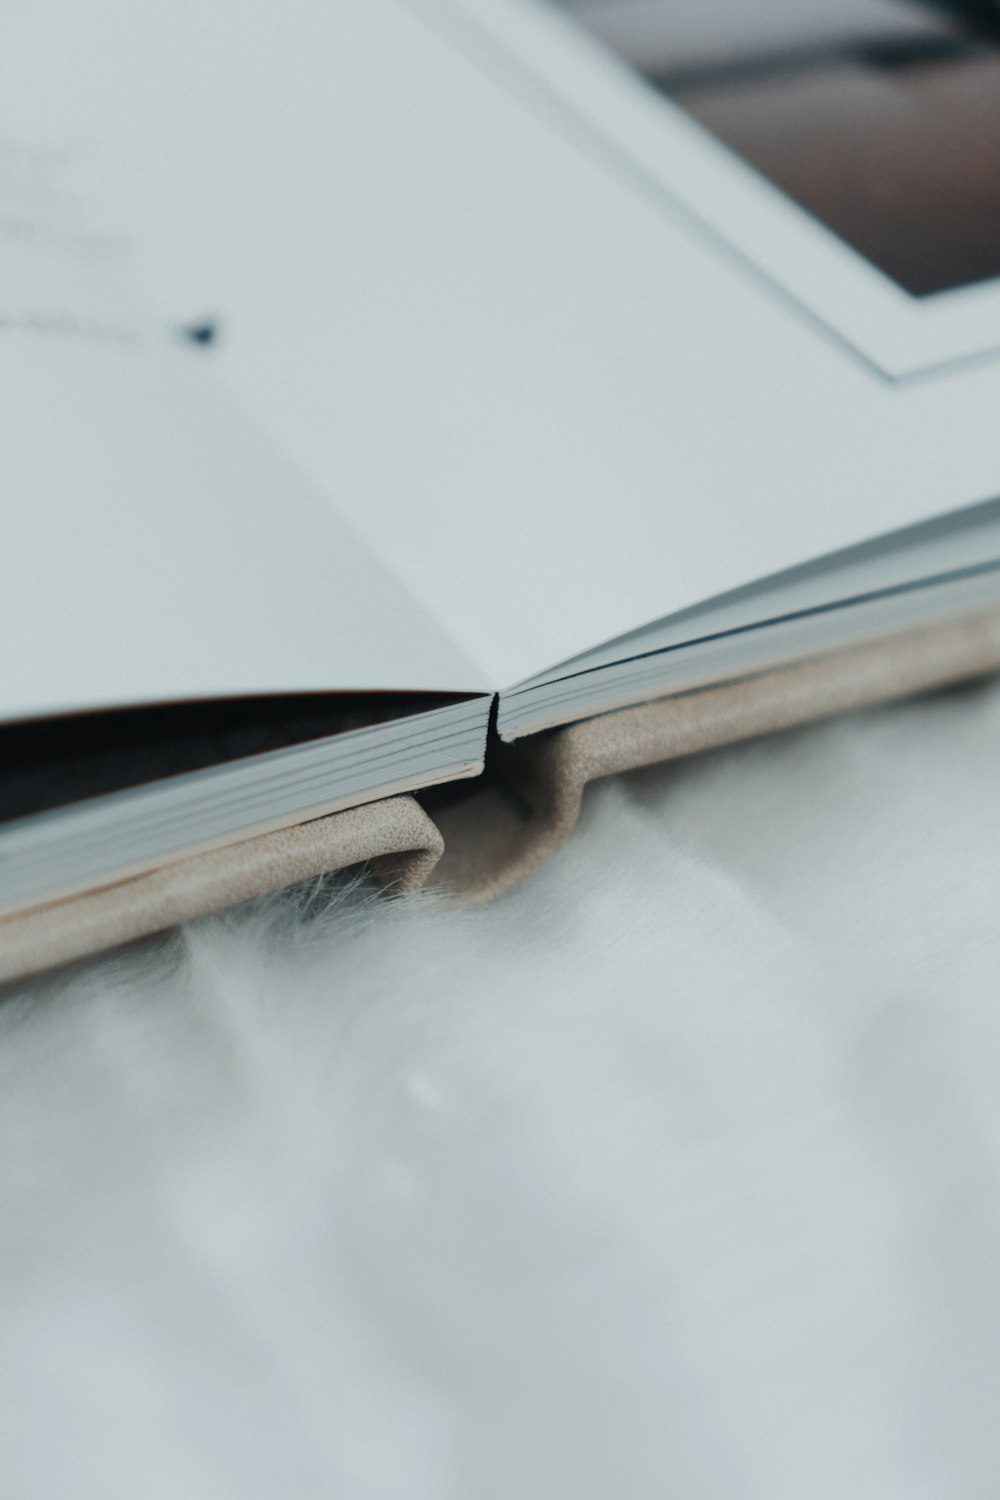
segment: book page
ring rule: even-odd
[[[499,687],[615,636],[780,569],[1000,491],[998,363],[984,358],[905,378],[881,368],[669,186],[618,127],[634,107],[655,113],[671,142],[691,139],[728,164],[726,151],[542,5],[509,0],[365,0],[363,7],[294,0],[278,9],[96,0],[86,20],[34,35],[31,108],[83,119],[143,186],[132,195],[147,273],[165,314],[184,324],[213,317],[221,335],[207,356],[340,514]],[[830,262],[854,269],[858,254],[826,231]],[[775,189],[744,175],[748,203],[772,201]]]
[[[573,110],[583,101],[590,126],[724,245],[885,376],[905,379],[1000,350],[1000,34],[994,8],[939,0],[843,0],[834,7],[810,0],[612,0],[543,0],[534,20],[559,11],[579,24],[552,29],[553,52],[544,59],[537,35],[515,37],[519,9],[462,0],[494,32],[499,21],[515,50]]]
[[[0,476],[4,520],[0,562],[0,720],[90,708],[220,696],[337,690],[476,691],[488,685],[392,575],[222,391],[212,376],[166,346],[166,337],[105,289],[103,304],[35,299],[37,286],[19,296],[0,244],[5,321],[0,330],[0,409],[3,413]]]

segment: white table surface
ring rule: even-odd
[[[280,902],[12,994],[0,1008],[0,1455],[5,1500],[55,1497],[394,1497],[425,1500],[748,1497],[778,1500],[995,1496],[1000,1479],[1000,686],[879,711],[596,787],[573,844],[521,890],[487,910],[445,915],[428,900],[393,904],[349,895],[303,924]]]

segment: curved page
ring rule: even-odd
[[[1000,370],[996,358],[943,366],[879,365],[793,286],[786,253],[763,259],[754,235],[787,249],[811,221],[778,190],[541,0],[295,0],[257,7],[165,0],[40,0],[9,31],[0,77],[6,109],[26,123],[45,117],[105,145],[163,313],[186,323],[211,313],[224,331],[213,357],[244,400],[372,549],[500,688],[611,639],[787,568],[1000,492],[996,431]],[[860,309],[856,251],[813,225],[825,248],[823,284]],[[723,232],[692,183],[740,205],[740,224]],[[918,316],[899,288],[889,301]],[[940,294],[966,306],[964,290]]]
[[[4,497],[4,531],[0,557],[0,719],[151,701],[321,690],[476,692],[488,685],[446,634],[333,508],[318,500],[307,482],[193,361],[158,346],[153,331],[123,319],[128,338],[17,328],[0,329],[0,404],[5,437],[0,447],[0,492]],[[11,302],[17,290],[8,279],[3,294]]]

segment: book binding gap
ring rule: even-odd
[[[493,738],[489,759],[490,776],[453,803],[427,811],[411,796],[392,796],[170,864],[139,877],[0,920],[0,982],[20,979],[339,869],[366,863],[381,881],[402,891],[437,890],[450,905],[479,904],[498,897],[516,885],[568,840],[579,817],[585,787],[593,780],[720,747],[843,712],[977,678],[1000,669],[1000,610],[828,655],[737,681],[620,710],[510,745]]]

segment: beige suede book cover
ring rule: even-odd
[[[411,795],[376,801],[166,865],[144,875],[0,920],[0,981],[9,983],[333,871],[366,863],[382,880],[404,892],[433,887],[454,903],[473,903],[496,898],[522,879],[571,837],[586,785],[597,778],[682,757],[850,710],[927,691],[1000,670],[1000,612],[992,612],[817,658],[733,682],[612,712],[492,750],[491,776],[431,817]]]

